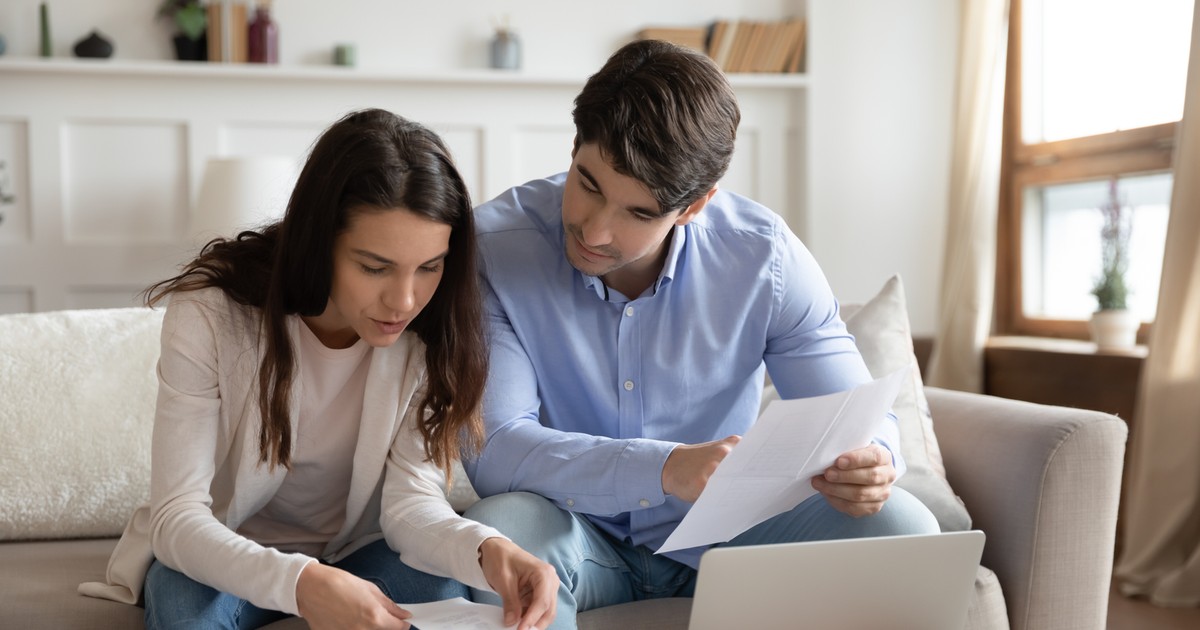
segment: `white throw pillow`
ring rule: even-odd
[[[902,386],[892,409],[899,423],[901,453],[907,465],[907,471],[896,484],[916,496],[933,512],[943,531],[962,531],[970,528],[971,520],[965,507],[948,483],[920,373],[914,367],[911,379]],[[842,304],[841,309],[842,318],[853,337],[873,378],[883,377],[909,364],[916,365],[905,297],[900,275],[893,275],[875,297],[861,305]]]
[[[0,458],[0,540],[119,536],[135,507],[149,498],[150,444],[157,387],[156,371],[162,311],[142,308],[65,311],[0,316]]]

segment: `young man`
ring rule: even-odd
[[[818,265],[777,214],[751,200],[717,188],[732,155],[740,113],[733,92],[718,67],[702,54],[661,42],[641,41],[624,46],[589,80],[575,101],[576,135],[569,172],[516,187],[476,209],[491,347],[490,370],[484,405],[487,444],[467,469],[477,492],[483,497],[466,515],[493,526],[556,567],[561,578],[557,616],[562,627],[574,627],[574,612],[644,598],[691,595],[702,547],[654,556],[701,492],[711,474],[756,419],[766,369],[783,398],[808,397],[846,390],[871,378],[838,313],[838,305]],[[819,493],[791,511],[764,522],[725,544],[742,545],[939,531],[935,519],[917,499],[892,484],[903,469],[893,417],[872,444],[846,453],[812,485]]]

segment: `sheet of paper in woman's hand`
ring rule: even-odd
[[[793,508],[816,493],[809,480],[832,465],[841,454],[867,445],[880,431],[881,423],[892,421],[885,416],[896,398],[902,383],[910,375],[911,365],[887,376],[846,391],[812,398],[773,401],[711,476],[705,488],[685,517],[656,553],[660,553],[728,541],[755,525]]]
[[[516,624],[506,627],[503,622],[503,609],[498,606],[471,602],[461,597],[422,604],[411,604],[399,603],[400,607],[413,614],[407,621],[412,625],[424,630],[502,630],[506,628],[515,628]]]

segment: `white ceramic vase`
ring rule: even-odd
[[[1090,319],[1089,324],[1092,338],[1099,350],[1127,350],[1133,348],[1136,344],[1136,337],[1140,322],[1138,316],[1130,310],[1103,310],[1095,312]]]

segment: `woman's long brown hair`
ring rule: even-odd
[[[354,208],[366,206],[372,211],[403,208],[453,227],[443,276],[434,296],[409,327],[426,344],[426,387],[419,405],[425,454],[448,475],[454,459],[478,450],[483,433],[480,409],[487,369],[481,298],[476,270],[476,243],[469,193],[442,140],[429,129],[384,110],[372,109],[350,113],[327,129],[315,144],[298,179],[283,219],[261,230],[240,232],[234,239],[213,239],[180,273],[145,290],[146,302],[152,306],[170,294],[208,287],[221,288],[233,301],[260,309],[263,353],[259,371],[259,407],[263,421],[259,437],[260,461],[290,468],[291,440],[289,397],[296,375],[295,352],[285,324],[288,315],[317,316],[326,309],[332,281],[332,255],[335,238],[347,229]]]

